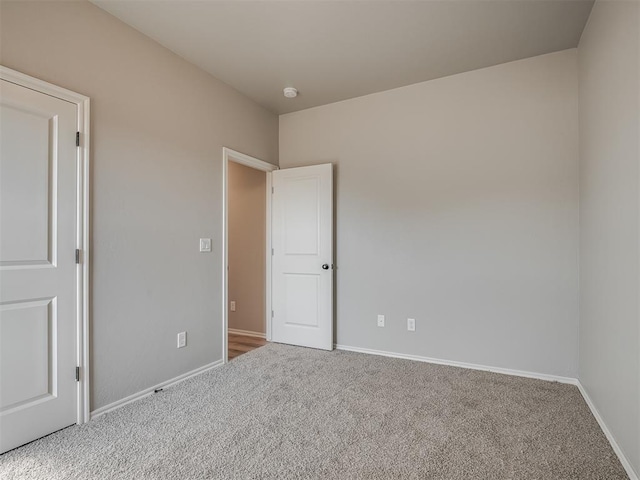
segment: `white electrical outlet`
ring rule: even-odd
[[[186,346],[186,332],[179,332],[177,336],[177,348],[182,348]]]
[[[211,238],[200,238],[200,252],[211,252],[212,249],[212,245]]]
[[[408,318],[407,321],[407,330],[410,331],[415,331],[416,329],[415,319],[411,318]]]
[[[236,310],[236,302],[234,301],[230,301],[230,310],[233,312],[237,311]]]
[[[378,315],[377,318],[377,326],[380,327],[384,327],[385,325],[385,316],[383,315]]]

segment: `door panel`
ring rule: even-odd
[[[51,240],[54,232],[50,232],[49,211],[51,190],[50,185],[52,169],[56,161],[54,148],[50,141],[50,131],[56,129],[57,117],[50,118],[42,112],[23,110],[3,103],[0,107],[0,117],[2,121],[2,145],[0,152],[6,159],[2,164],[2,172],[0,190],[0,217],[2,221],[2,228],[0,232],[0,251],[1,265],[6,265],[12,262],[19,264],[30,263],[51,263],[50,254]],[[11,161],[14,152],[20,152],[20,161]],[[26,131],[30,137],[25,138]]]
[[[284,215],[284,251],[285,255],[318,255],[320,225],[318,212],[320,203],[319,190],[319,179],[315,177],[304,177],[299,179],[295,178],[286,179],[283,195],[286,195],[284,205],[285,210]]]
[[[284,306],[283,315],[287,325],[293,325],[313,327],[318,327],[319,323],[318,312],[318,307],[321,297],[320,287],[321,289],[320,275],[316,274],[298,274],[284,273]]]
[[[0,84],[0,453],[77,422],[77,385],[75,380],[77,320],[76,266],[75,261],[77,196],[77,149],[75,144],[77,105],[2,80]]]
[[[272,341],[329,350],[333,349],[333,273],[332,164],[286,169],[273,172],[272,232],[274,249],[272,269],[273,274],[272,289],[273,304]]]

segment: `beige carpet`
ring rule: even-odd
[[[0,456],[0,479],[24,479],[403,479],[619,479],[628,478],[576,387],[542,381],[346,352],[328,352],[271,344],[241,356],[229,364],[127,406],[80,427],[74,426]]]

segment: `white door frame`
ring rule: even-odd
[[[75,104],[77,108],[77,132],[79,132],[80,146],[77,150],[76,169],[77,174],[76,185],[77,210],[76,215],[76,247],[80,253],[79,263],[76,268],[77,314],[76,365],[80,367],[80,374],[77,390],[77,423],[81,424],[90,420],[89,329],[89,245],[90,210],[89,204],[90,128],[90,101],[88,97],[29,76],[0,65],[0,79]]]
[[[222,240],[222,256],[223,274],[222,283],[223,287],[222,298],[222,348],[223,362],[228,363],[228,310],[229,306],[228,295],[228,162],[233,162],[266,172],[266,210],[265,214],[266,228],[266,236],[265,300],[265,310],[266,340],[271,341],[271,267],[272,263],[271,236],[272,171],[279,169],[279,167],[223,146],[223,210],[222,227],[223,231]]]

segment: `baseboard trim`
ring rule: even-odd
[[[416,361],[483,371],[536,379],[547,381],[555,381],[561,383],[575,385],[579,390],[584,399],[624,468],[630,480],[640,480],[637,474],[619,446],[585,389],[578,379],[569,377],[565,377],[546,374],[487,366],[414,355],[406,354],[335,344],[336,349],[341,350]]]
[[[117,409],[153,394],[156,389],[169,387],[210,370],[221,366],[225,363],[221,360],[217,361],[190,371],[131,395],[95,410],[90,413],[90,419],[92,420]]]
[[[233,334],[259,338],[265,339],[266,338],[266,334],[262,333],[244,330],[228,328],[228,333]]]
[[[584,399],[598,423],[624,468],[630,480],[639,480],[639,476],[624,454],[613,435],[610,431],[583,385],[579,381],[577,384],[578,388]]]
[[[495,367],[469,363],[454,361],[422,356],[370,349],[336,344],[334,348],[341,350],[404,359],[417,361],[427,363],[484,371],[522,377],[537,379],[547,381],[553,381],[566,384],[578,385],[578,381],[576,378],[566,377],[540,373]]]

